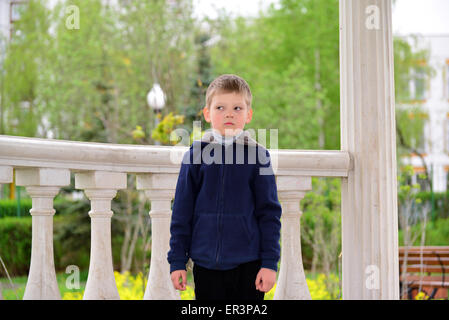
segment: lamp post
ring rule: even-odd
[[[155,127],[156,129],[159,123],[159,115],[164,107],[165,106],[166,96],[165,94],[158,83],[155,83],[152,88],[147,95],[147,102],[148,104],[155,114]],[[157,145],[161,145],[159,141],[155,141],[156,146]]]

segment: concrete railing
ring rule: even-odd
[[[24,299],[60,299],[54,264],[53,247],[53,200],[61,188],[70,184],[70,172],[75,173],[75,188],[84,191],[91,204],[89,215],[91,219],[91,247],[89,272],[83,299],[120,299],[113,273],[111,242],[111,202],[118,190],[127,188],[127,174],[136,174],[137,189],[143,191],[151,202],[152,248],[149,276],[144,299],[180,299],[179,293],[172,286],[166,257],[169,247],[171,207],[182,157],[189,148],[183,147],[120,145],[6,136],[0,136],[0,183],[12,183],[14,170],[16,185],[25,187],[32,200],[32,244],[30,268]],[[276,178],[279,198],[282,206],[282,238],[281,259],[275,299],[310,299],[302,263],[300,229],[300,202],[312,188],[311,177],[347,177],[353,165],[349,153],[341,151],[321,151],[279,150],[269,149]]]

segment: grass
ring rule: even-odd
[[[28,276],[21,276],[17,277],[11,278],[14,288],[11,288],[11,284],[8,278],[0,278],[0,285],[4,301],[5,300],[22,300],[24,294]],[[71,289],[67,288],[66,281],[70,274],[63,273],[59,273],[56,275],[59,289],[61,297],[67,292],[80,292],[84,291],[87,279],[88,271],[87,270],[83,271],[80,271],[80,289]]]

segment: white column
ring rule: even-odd
[[[171,211],[171,202],[174,196],[178,174],[165,173],[167,174],[145,174],[137,175],[137,189],[145,190],[145,194],[151,200],[151,209],[149,213],[151,220],[151,226],[152,246],[150,268],[148,280],[144,296],[144,300],[151,300],[155,299],[160,300],[164,299],[171,300],[176,300],[180,299],[179,292],[173,288],[170,276],[170,268],[167,259],[167,254],[169,250]]]
[[[91,219],[91,244],[89,272],[83,299],[86,300],[103,300],[120,299],[114,276],[111,241],[111,218],[113,214],[111,207],[111,202],[119,189],[126,189],[127,185],[127,173],[94,171],[93,172],[79,173],[75,174],[75,188],[80,189],[84,189],[86,196],[91,200],[91,210],[88,212]]]
[[[300,209],[300,202],[304,197],[306,192],[312,189],[311,177],[293,176],[276,176],[277,182],[278,196],[282,206],[282,213],[281,220],[282,224],[281,233],[281,260],[278,279],[274,296],[274,300],[311,300],[311,296],[307,285],[302,261],[300,227],[300,220],[302,213]]]
[[[399,299],[398,231],[397,210],[395,107],[393,47],[392,26],[392,0],[340,0],[341,135],[341,147],[343,151],[348,151],[353,158],[354,167],[346,178],[342,179],[342,273],[343,299]]]
[[[34,300],[43,299],[48,300],[61,299],[56,277],[54,262],[53,241],[53,216],[55,213],[53,206],[53,199],[58,194],[60,187],[65,186],[70,184],[70,171],[65,169],[35,168],[25,169],[16,169],[16,186],[25,186],[27,192],[32,199],[32,209],[29,211],[32,216],[32,237],[31,260],[29,273],[26,287],[23,298],[25,300]]]

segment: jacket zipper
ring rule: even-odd
[[[221,220],[221,216],[223,212],[224,208],[223,209],[224,187],[224,175],[225,167],[224,160],[222,160],[222,172],[221,183],[222,181],[221,190],[221,197],[219,203],[219,210],[217,220],[218,227],[217,238],[217,242],[216,261],[217,266],[218,264],[219,254],[220,242],[220,238],[221,224],[220,226]],[[224,147],[225,151],[226,153],[226,147],[225,149]]]

